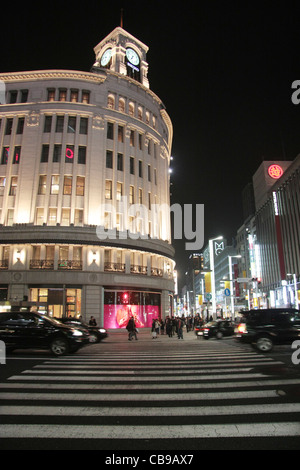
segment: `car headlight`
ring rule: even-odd
[[[83,336],[83,332],[79,330],[72,330],[73,337],[74,336]]]
[[[106,330],[104,329],[99,329],[99,332],[102,333],[106,333]]]

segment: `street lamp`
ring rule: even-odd
[[[216,304],[215,285],[215,280],[214,263],[214,259],[213,242],[217,240],[222,240],[224,236],[220,236],[215,238],[209,239],[209,245],[210,259],[211,279],[212,297],[212,301],[213,317],[215,321],[217,315],[216,310]]]
[[[241,258],[241,255],[230,255],[228,256],[229,262],[229,272],[230,286],[231,308],[232,320],[234,320],[235,319],[234,304],[233,282],[232,263],[232,258]]]

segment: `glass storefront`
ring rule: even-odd
[[[137,328],[151,327],[153,319],[160,319],[161,315],[161,294],[157,292],[151,292],[122,290],[118,291],[112,290],[105,290],[104,297],[104,328],[110,329],[125,328],[131,316],[134,317]]]
[[[30,288],[30,301],[39,304],[44,304],[44,307],[40,307],[39,310],[51,317],[62,318],[60,317],[66,316],[79,317],[81,314],[81,309],[82,289],[73,287],[60,288],[52,287],[47,288],[39,287]]]

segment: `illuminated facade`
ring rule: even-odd
[[[121,28],[117,28],[95,47],[95,62],[90,72],[63,70],[46,70],[0,74],[6,89],[6,103],[0,106],[0,141],[1,145],[0,166],[0,294],[2,300],[19,301],[26,298],[53,316],[82,315],[87,321],[92,314],[100,325],[113,328],[122,326],[130,312],[139,318],[139,326],[148,326],[154,315],[166,316],[169,312],[174,288],[174,252],[171,242],[169,199],[169,169],[172,140],[172,123],[160,99],[150,90],[147,76],[148,66],[146,59],[148,47]]]

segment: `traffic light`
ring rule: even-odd
[[[122,303],[124,304],[128,304],[129,302],[129,294],[128,292],[124,292],[122,296]]]

